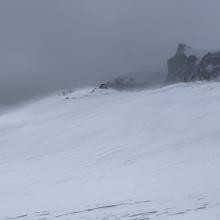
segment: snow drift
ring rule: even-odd
[[[94,94],[84,91],[66,98],[66,94],[59,96],[51,96],[0,116],[0,219],[22,219],[26,220],[53,219],[61,220],[74,219],[155,219],[220,220],[220,177],[219,173],[220,161],[220,83],[182,83],[158,89],[132,92],[98,91]]]

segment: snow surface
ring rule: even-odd
[[[158,89],[135,92],[102,92],[96,91],[95,95],[84,91],[70,97],[54,95],[7,113],[0,115],[0,219],[43,220],[51,219],[64,220],[88,219],[105,220],[121,219],[126,220],[138,220],[149,219],[162,220],[166,219],[185,220],[220,220],[220,175],[219,171],[220,163],[220,83],[182,83]]]

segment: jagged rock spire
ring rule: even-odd
[[[191,47],[185,44],[181,43],[180,43],[177,48],[177,50],[176,54],[183,54],[186,50],[187,49],[191,49]]]
[[[181,44],[178,45],[176,54],[171,58],[168,61],[168,71],[167,82],[186,82],[198,80],[209,80],[214,79],[218,77],[220,77],[220,52],[211,52],[199,50],[196,50],[187,45],[181,43]]]

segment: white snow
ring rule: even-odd
[[[113,92],[103,93],[97,90],[95,95],[87,91],[78,91],[78,95],[68,99],[62,96],[54,95],[4,114],[0,116],[0,220],[12,219],[37,220],[43,219],[72,220],[84,219],[109,220],[117,219],[130,220],[152,219],[159,220],[169,219],[182,220],[220,220],[220,176],[219,172],[220,162],[220,83],[212,83],[182,83],[158,89],[135,92]]]
[[[79,98],[95,96],[103,94],[110,94],[114,92],[116,90],[108,89],[109,90],[105,89],[100,89],[97,87],[90,87],[92,88],[88,87],[90,88],[86,88],[75,90],[67,90],[63,92],[60,92],[59,95],[64,97],[66,99],[75,99]]]

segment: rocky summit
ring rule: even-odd
[[[218,78],[220,75],[220,51],[209,52],[207,51],[200,50],[194,49],[187,45],[183,44],[179,44],[177,50],[176,54],[171,58],[168,61],[168,71],[167,82],[171,83],[176,82],[187,82],[199,80],[210,80]]]

